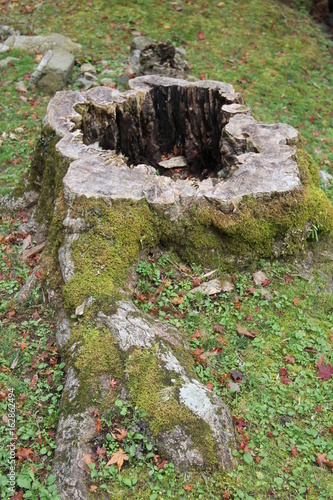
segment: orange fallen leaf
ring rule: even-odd
[[[98,417],[96,422],[95,429],[98,434],[103,427],[103,425],[99,417]]]
[[[298,452],[297,448],[296,446],[292,446],[291,448],[291,452],[293,456],[297,456]]]
[[[116,428],[118,429],[115,430],[119,433],[117,434],[113,434],[112,432],[112,436],[119,441],[122,441],[127,435],[127,430],[123,429]]]
[[[316,462],[320,467],[324,463],[326,459],[326,455],[327,455],[326,453],[322,454],[318,453],[316,460]]]
[[[108,461],[106,465],[109,466],[107,465],[117,464],[119,473],[125,460],[129,461],[128,456],[121,448],[116,452],[116,453],[112,455],[110,460]]]
[[[240,325],[236,325],[237,327],[237,331],[238,335],[243,335],[250,338],[255,338],[255,335],[254,335],[245,329],[241,326]]]
[[[294,297],[293,300],[294,305],[297,307],[300,301],[300,298]]]
[[[184,490],[187,491],[192,491],[193,487],[191,485],[187,484],[186,483],[183,487]]]
[[[183,303],[184,299],[183,297],[179,296],[175,297],[171,300],[171,302],[174,306],[175,305],[179,305]]]
[[[97,492],[98,487],[95,485],[91,485],[90,490],[90,492],[94,492],[93,493]]]

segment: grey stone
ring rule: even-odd
[[[3,40],[7,39],[9,36],[14,35],[19,35],[20,33],[20,32],[11,26],[2,24],[1,26],[0,24],[0,39]]]
[[[115,87],[116,85],[115,81],[111,78],[104,78],[102,79],[101,80],[101,84],[104,86],[111,87]]]
[[[81,51],[81,45],[73,42],[67,37],[60,34],[51,34],[43,36],[42,35],[34,36],[12,35],[5,41],[5,45],[10,48],[20,49],[37,53],[44,53],[51,49],[60,49],[71,53],[75,53]]]
[[[18,92],[25,93],[27,92],[27,88],[25,84],[23,83],[25,82],[19,81],[15,84],[15,88]]]
[[[81,74],[83,74],[87,72],[92,73],[96,73],[96,68],[90,63],[85,63],[80,66],[80,70]]]
[[[183,78],[186,74],[188,70],[188,64],[186,60],[186,53],[184,48],[177,48],[168,40],[165,42],[157,42],[154,40],[147,37],[140,37],[142,36],[133,38],[131,46],[131,55],[129,61],[131,71],[136,75],[142,75],[155,74]]]
[[[212,295],[214,295],[222,292],[222,286],[221,282],[219,278],[216,278],[216,279],[206,282],[197,287],[192,289],[190,293],[195,293],[199,292],[203,294]]]
[[[36,70],[32,74],[30,78],[30,85],[38,88],[48,94],[52,94],[59,90],[63,89],[72,76],[75,60],[72,54],[62,49],[47,50]]]
[[[333,176],[328,173],[324,171],[320,170],[319,173],[320,180],[321,184],[324,188],[329,188],[332,184],[333,186]]]

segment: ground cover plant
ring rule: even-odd
[[[291,264],[274,264],[261,261],[252,271],[263,270],[268,282],[255,285],[251,271],[234,270],[234,292],[210,298],[195,292],[206,271],[179,262],[176,256],[170,255],[140,262],[136,303],[150,314],[187,331],[197,373],[204,383],[227,401],[234,415],[238,445],[236,452],[237,468],[227,476],[206,473],[181,476],[175,474],[173,465],[160,458],[148,430],[143,425],[144,416],[139,408],[126,406],[120,399],[112,411],[95,415],[98,435],[94,443],[94,452],[83,464],[91,481],[91,495],[106,490],[116,498],[267,498],[332,498],[332,425],[329,402],[332,397],[332,301],[327,284],[332,268],[314,270],[311,283],[299,277]],[[257,119],[268,122],[287,122],[299,130],[302,143],[320,168],[332,173],[333,158],[332,65],[332,41],[311,19],[302,0],[295,3],[300,10],[274,0],[174,1],[145,0],[117,2],[104,0],[64,2],[30,0],[12,1],[3,0],[0,4],[1,22],[12,26],[24,34],[62,33],[81,44],[70,89],[81,89],[75,81],[83,62],[95,63],[99,79],[110,74],[118,88],[126,88],[126,82],[132,75],[127,63],[132,37],[141,34],[185,46],[192,76],[229,82],[244,94]],[[20,256],[24,235],[17,228],[28,215],[21,213],[1,213],[0,326],[1,331],[0,392],[1,417],[0,438],[2,445],[0,486],[2,498],[8,498],[8,444],[12,441],[7,420],[14,388],[18,432],[15,436],[17,468],[16,498],[57,498],[51,466],[64,367],[57,355],[53,327],[56,321],[51,308],[44,302],[41,287],[22,305],[14,301],[28,276],[36,271],[37,259],[24,264]],[[29,88],[25,91],[15,89],[20,80],[27,86],[31,72],[38,66],[41,56],[12,50],[0,55],[0,61],[9,56],[17,59],[0,69],[0,194],[5,195],[24,182],[49,98]],[[321,244],[320,228],[313,227],[314,254]],[[333,188],[325,192],[333,200]]]
[[[26,219],[22,212],[19,219],[0,217],[0,389],[0,405],[1,413],[0,434],[1,448],[0,455],[1,471],[0,482],[1,498],[21,498],[24,490],[24,498],[41,499],[58,498],[54,482],[56,478],[50,474],[51,461],[55,447],[55,432],[59,416],[59,401],[61,396],[64,365],[59,358],[54,336],[55,321],[54,312],[44,303],[41,287],[37,286],[32,295],[20,304],[14,299],[29,273],[36,273],[36,277],[41,277],[35,267],[39,256],[37,255],[26,263],[22,263],[21,246],[25,235],[18,231],[19,223]],[[16,485],[11,489],[9,470],[11,458],[16,460]],[[14,491],[21,491],[21,496],[15,496]]]

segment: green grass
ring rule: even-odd
[[[59,416],[59,401],[61,396],[64,364],[60,362],[54,338],[54,311],[44,304],[40,285],[20,306],[14,299],[28,275],[35,272],[36,259],[30,259],[28,264],[22,264],[20,253],[23,235],[17,231],[18,222],[12,218],[0,217],[0,224],[0,406],[2,418],[0,425],[0,439],[1,443],[0,460],[1,467],[0,482],[1,498],[10,498],[18,486],[25,491],[24,498],[59,499],[54,482],[56,477],[50,475],[51,463],[55,447],[55,432]],[[10,447],[13,443],[16,454],[16,488],[11,491],[9,481]]]
[[[138,269],[139,276],[136,304],[147,312],[187,332],[189,344],[196,362],[196,371],[201,381],[228,402],[230,410],[237,420],[246,422],[245,429],[236,430],[238,446],[234,454],[238,459],[238,465],[225,480],[225,488],[233,492],[235,498],[266,498],[270,490],[279,498],[333,498],[333,480],[328,468],[317,467],[316,459],[319,453],[326,453],[331,461],[333,445],[331,402],[333,394],[333,377],[326,381],[318,377],[317,362],[322,355],[326,363],[333,363],[332,340],[333,299],[322,269],[314,270],[312,283],[298,277],[294,269],[279,263],[259,262],[258,269],[264,270],[269,280],[268,286],[255,285],[250,271],[233,274],[234,292],[211,297],[195,291],[200,279],[198,271],[181,268],[174,256],[164,256],[158,260],[150,263],[140,262]],[[238,325],[255,334],[253,340],[237,333]],[[238,387],[228,386],[234,380],[230,370],[238,370],[242,374],[236,376]]]
[[[221,498],[222,491],[229,491],[233,499],[267,498],[272,491],[276,498],[333,499],[332,475],[326,465],[320,467],[315,463],[319,452],[330,454],[333,447],[331,428],[332,379],[323,381],[317,377],[316,363],[321,355],[332,364],[331,326],[333,317],[332,294],[328,293],[327,278],[332,271],[330,264],[316,268],[311,284],[294,275],[294,268],[262,262],[257,267],[264,269],[271,282],[265,288],[270,294],[269,300],[262,297],[260,285],[247,296],[249,287],[254,287],[250,272],[235,274],[235,291],[212,299],[189,291],[201,270],[194,266],[188,275],[164,258],[158,262],[141,263],[139,267],[138,304],[146,310],[188,332],[190,349],[203,349],[202,361],[196,365],[197,375],[227,401],[233,414],[248,424],[238,433],[237,468],[226,477],[207,473],[178,476],[171,463],[160,469],[150,454],[156,451],[148,436],[143,434],[144,452],[141,461],[132,455],[141,440],[129,433],[121,444],[131,457],[120,473],[115,465],[107,467],[103,456],[94,456],[96,464],[90,467],[91,484],[106,490],[116,498]],[[304,145],[319,167],[333,174],[332,42],[308,16],[309,0],[293,1],[294,8],[274,0],[177,1],[173,4],[156,0],[123,1],[105,0],[63,2],[24,0],[0,5],[1,22],[12,25],[23,34],[44,34],[58,32],[69,36],[83,46],[82,53],[78,55],[74,75],[79,75],[79,63],[90,61],[97,65],[99,79],[105,66],[113,71],[113,78],[120,85],[126,72],[131,40],[136,32],[185,47],[192,74],[197,77],[221,80],[231,83],[244,94],[257,119],[271,123],[277,121],[286,122],[299,130]],[[54,338],[51,310],[43,304],[40,288],[20,307],[13,301],[35,264],[23,265],[18,256],[23,236],[17,234],[17,222],[23,214],[1,218],[0,314],[1,346],[0,394],[14,387],[18,428],[16,445],[33,453],[18,463],[18,483],[26,498],[57,498],[50,472],[63,368],[50,343]],[[0,194],[7,194],[26,176],[49,98],[30,89],[22,95],[14,87],[19,80],[28,84],[29,75],[37,66],[36,55],[13,50],[0,55],[0,61],[9,56],[19,58],[1,72],[0,133]],[[137,425],[139,409],[128,407],[123,415],[120,406],[114,415],[102,415],[103,429],[95,444],[106,448],[108,459],[120,444],[110,433],[116,425],[130,430]],[[0,427],[2,473],[7,474],[9,427],[3,422]],[[230,370],[240,370],[245,375],[236,393],[228,389]],[[252,341],[237,334],[237,324],[259,332]],[[150,303],[163,277],[171,282],[157,298],[159,303]],[[0,477],[1,498],[6,498],[6,475]],[[281,382],[281,368],[287,369],[291,385]],[[184,291],[184,301],[176,306],[170,301]],[[0,401],[2,413],[8,412],[8,395]],[[294,356],[295,364],[285,363],[285,356]],[[333,202],[333,187],[325,192]],[[224,328],[221,334],[213,327],[217,324]],[[18,354],[18,362],[15,368],[10,367]],[[68,88],[79,89],[74,81]],[[190,339],[198,330],[200,337]],[[193,487],[187,493],[184,484]],[[284,278],[291,275],[289,284]],[[301,299],[294,305],[294,297]]]

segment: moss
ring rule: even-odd
[[[84,217],[88,228],[72,245],[72,257],[75,268],[75,276],[63,287],[63,295],[66,309],[72,311],[88,297],[93,296],[98,303],[113,302],[132,266],[137,259],[143,242],[148,247],[153,247],[156,243],[154,236],[153,217],[146,203],[136,204],[120,201],[110,206],[102,200],[83,199],[81,205],[78,201],[74,206],[70,216]]]
[[[126,372],[129,378],[130,397],[138,407],[146,412],[150,428],[154,436],[158,437],[159,433],[173,429],[176,425],[183,425],[188,431],[194,445],[202,454],[208,468],[214,468],[218,466],[218,461],[215,450],[215,445],[211,430],[207,423],[198,418],[185,406],[180,404],[178,400],[178,392],[183,382],[177,373],[166,372],[157,357],[157,351],[160,346],[155,345],[153,349],[142,351],[138,348],[133,351],[126,364]]]
[[[54,212],[54,204],[62,187],[62,180],[66,173],[70,163],[70,159],[64,159],[56,150],[56,145],[60,139],[50,127],[44,127],[38,140],[31,163],[28,189],[40,190],[40,195],[36,217],[44,222],[50,223]]]
[[[99,400],[103,401],[101,408],[108,408],[114,401],[117,395],[117,391],[106,392],[101,383],[101,377],[106,374],[108,378],[113,378],[117,380],[123,380],[124,372],[124,366],[122,356],[115,338],[111,332],[105,327],[100,328],[90,326],[87,321],[72,327],[70,343],[66,349],[66,356],[68,366],[72,367],[77,374],[79,381],[78,389],[74,399],[70,401],[64,392],[62,406],[69,414],[81,411],[85,411],[91,404],[93,400]]]
[[[106,328],[91,328],[85,325],[78,325],[72,328],[71,342],[71,346],[75,345],[75,354],[74,367],[82,373],[90,376],[94,376],[103,373],[109,373],[116,379],[121,379],[123,372],[123,366],[119,349],[116,340],[110,331]]]

